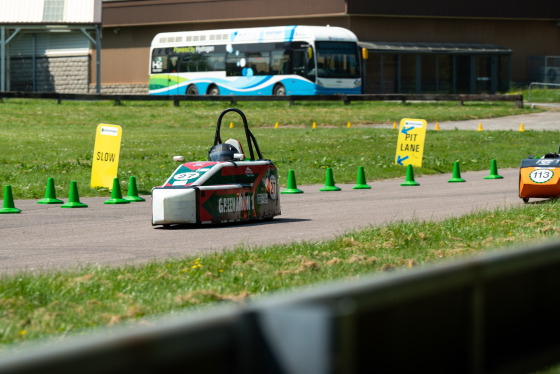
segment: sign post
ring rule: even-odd
[[[395,161],[396,164],[403,166],[411,165],[417,167],[422,167],[422,162],[424,145],[427,125],[427,121],[420,119],[409,119],[405,118],[401,120],[399,130],[397,147]]]
[[[91,187],[106,187],[112,190],[113,181],[117,176],[122,131],[121,127],[117,125],[99,124],[96,131],[96,137],[93,156],[91,182]]]

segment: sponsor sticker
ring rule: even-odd
[[[550,165],[556,162],[556,160],[550,159],[539,159],[538,161],[537,159],[537,164],[540,165]]]
[[[268,179],[267,180],[268,182],[266,187],[271,199],[274,200],[276,200],[277,194],[277,184],[276,179],[274,175],[270,175]]]
[[[267,193],[263,193],[261,194],[257,194],[257,204],[260,205],[267,204],[268,202],[268,195]]]
[[[102,124],[100,132],[101,135],[118,136],[118,127],[114,127],[104,126]]]
[[[252,194],[239,194],[235,196],[219,198],[218,203],[218,210],[219,214],[232,213],[254,210],[254,204],[255,206],[254,197]]]

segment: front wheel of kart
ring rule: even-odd
[[[529,198],[522,198],[523,202],[527,204],[529,202]]]

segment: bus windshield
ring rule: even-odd
[[[318,41],[315,43],[317,58],[317,76],[320,78],[359,78],[360,76],[358,65],[358,51],[355,43],[345,42],[324,42]]]

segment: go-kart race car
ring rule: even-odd
[[[532,156],[526,159],[523,159],[520,167],[519,186],[519,195],[526,204],[530,198],[555,198],[560,197],[560,156],[556,153],[548,153],[540,158],[536,159]]]
[[[152,210],[152,225],[191,224],[204,224],[238,222],[258,220],[269,220],[281,213],[278,189],[278,170],[272,161],[263,158],[255,138],[249,129],[245,115],[239,109],[230,108],[223,111],[218,118],[213,147],[209,150],[209,161],[186,162],[178,167],[162,186],[154,187],[151,192]],[[242,117],[249,153],[249,158],[244,154],[241,144],[238,140],[232,139],[222,142],[220,131],[222,119],[227,112],[236,112]]]

